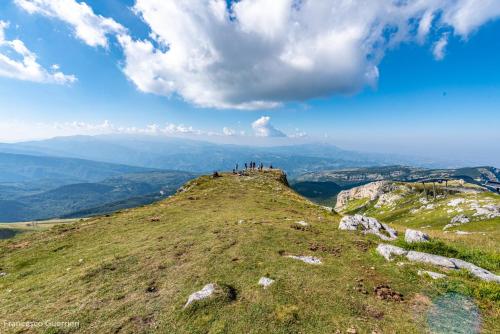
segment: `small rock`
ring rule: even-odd
[[[245,222],[245,221],[240,219],[238,222],[238,224],[244,224]]]
[[[460,235],[468,235],[472,234],[470,232],[460,231],[455,231],[455,234]]]
[[[81,263],[84,261],[83,258],[80,258],[78,262]]]
[[[184,308],[186,308],[194,302],[208,298],[213,295],[217,288],[216,284],[211,283],[206,285],[205,285],[202,290],[196,292],[190,295],[186,304],[185,304]]]
[[[265,277],[261,277],[258,282],[258,285],[263,286],[265,288],[269,287],[271,285],[275,282],[273,279]]]
[[[308,226],[310,225],[306,222],[304,221],[300,221],[295,224],[297,224],[303,226]]]
[[[446,277],[446,275],[430,271],[425,271],[419,270],[418,273],[418,275],[422,276],[427,275],[431,277],[431,278],[436,280],[437,279],[441,279]]]
[[[349,334],[357,334],[357,331],[355,327],[349,327],[351,328],[347,329],[346,333]]]
[[[305,262],[306,263],[316,265],[322,264],[321,260],[315,257],[309,256],[300,256],[288,255],[287,257]]]
[[[413,243],[428,242],[430,238],[427,234],[420,231],[409,229],[407,229],[405,233],[405,241],[408,243]]]
[[[459,215],[454,217],[451,221],[452,224],[465,224],[470,222],[470,220],[466,215],[462,214]]]
[[[6,275],[8,274],[4,272],[0,272],[0,277],[8,276]]]

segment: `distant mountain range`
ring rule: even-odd
[[[252,160],[262,162],[267,165],[271,164],[285,170],[289,175],[294,176],[313,171],[354,167],[364,167],[394,165],[408,165],[426,167],[436,166],[436,162],[419,158],[385,154],[364,153],[344,150],[333,145],[318,143],[273,147],[257,147],[216,144],[207,142],[184,139],[155,136],[109,135],[101,136],[82,136],[62,137],[45,140],[10,144],[0,144],[0,152],[31,155],[75,158],[149,168],[176,170],[182,170],[207,173],[216,170],[231,170],[237,164]]]
[[[491,167],[452,169],[425,169],[420,166],[434,166],[433,161],[423,161],[413,158],[380,154],[362,153],[344,150],[329,144],[309,144],[273,147],[255,147],[231,145],[223,145],[185,139],[148,136],[111,135],[107,136],[78,136],[12,144],[0,144],[0,220],[4,222],[69,217],[78,217],[106,213],[121,209],[150,203],[171,194],[186,181],[202,173],[210,173],[215,170],[231,170],[237,162],[242,169],[244,163],[252,160],[286,170],[293,189],[313,200],[328,204],[341,190],[380,179],[412,181],[425,177],[438,177],[449,176],[463,178],[469,182],[478,183],[498,180],[500,176],[499,170]],[[387,166],[392,164],[405,164],[419,167]]]

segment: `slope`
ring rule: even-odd
[[[9,321],[78,321],[80,326],[67,328],[32,328],[27,332],[78,333],[331,333],[354,328],[360,333],[421,333],[426,329],[425,314],[430,298],[453,288],[466,287],[473,293],[484,285],[466,275],[450,276],[450,285],[439,284],[417,275],[416,268],[399,266],[385,261],[374,252],[377,238],[338,230],[339,216],[306,200],[288,188],[286,178],[277,170],[243,176],[224,174],[220,177],[202,177],[189,182],[176,196],[151,205],[68,225],[56,227],[49,231],[17,236],[13,239],[0,241],[0,268],[6,275],[0,278],[0,318]],[[209,283],[216,283],[229,292],[222,298],[216,298],[184,308],[188,296]],[[483,329],[487,332],[499,332],[498,305],[477,293],[483,316]],[[312,265],[293,259],[287,255],[305,255],[318,257],[323,264]],[[391,285],[386,291],[402,293],[403,299],[374,294],[374,287]],[[266,290],[256,283],[262,275],[274,279],[275,283]],[[20,329],[3,327],[7,334]],[[296,224],[303,220],[310,225]]]

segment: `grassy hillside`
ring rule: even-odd
[[[79,321],[79,328],[33,328],[26,331],[36,333],[326,333],[345,332],[353,328],[359,333],[423,333],[427,327],[425,316],[431,298],[447,291],[459,291],[475,297],[481,308],[483,318],[482,327],[485,333],[499,332],[500,328],[498,301],[482,292],[495,290],[495,283],[482,283],[463,273],[451,273],[447,282],[438,282],[416,275],[420,266],[401,266],[384,260],[373,251],[379,241],[375,237],[337,230],[339,217],[308,201],[287,187],[279,170],[242,176],[225,174],[217,178],[205,176],[189,182],[178,195],[154,204],[80,222],[55,227],[47,231],[21,234],[9,240],[0,241],[0,271],[7,274],[0,278],[0,318],[9,321]],[[209,283],[217,283],[229,294],[182,309],[189,295]],[[372,291],[378,285],[388,285],[403,296],[403,300],[381,299]],[[287,257],[287,255],[308,255],[320,258],[322,265],[310,265]],[[275,283],[266,290],[256,284],[262,275],[274,279]],[[3,326],[2,332],[10,333],[20,330]],[[307,221],[309,226],[298,225],[297,221]]]

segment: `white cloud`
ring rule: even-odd
[[[38,63],[36,54],[30,51],[21,40],[17,39],[11,40],[7,40],[5,36],[5,30],[10,25],[6,22],[0,20],[0,76],[15,79],[43,83],[68,84],[72,83],[76,81],[76,77],[72,75],[67,75],[63,73],[57,68],[52,67],[50,71],[44,68]]]
[[[378,64],[388,48],[407,41],[424,42],[433,28],[453,31],[464,38],[483,23],[500,16],[500,0],[430,0],[408,1],[370,0],[331,0],[327,1],[297,0],[243,0],[232,3],[231,11],[226,10],[226,0],[194,0],[190,1],[164,0],[137,0],[134,9],[152,29],[151,40],[135,40],[127,35],[120,38],[126,57],[125,73],[141,91],[163,95],[175,94],[194,104],[205,107],[253,109],[271,108],[286,102],[336,94],[353,94],[368,85],[375,85],[378,78]]]
[[[232,136],[236,135],[236,131],[233,129],[226,127],[224,127],[223,130],[223,134],[227,136]]]
[[[78,2],[75,0],[14,0],[16,4],[31,14],[40,14],[49,17],[56,18],[65,22],[73,27],[75,35],[89,45],[94,47],[98,46],[107,47],[108,44],[107,35],[112,34],[118,34],[125,33],[125,28],[114,20],[95,14],[91,7],[84,2]]]
[[[122,134],[151,135],[162,136],[222,136],[222,133],[207,132],[193,128],[193,127],[180,124],[167,123],[163,125],[151,124],[144,127],[126,126],[119,126],[107,120],[99,123],[83,122],[79,121],[67,122],[43,123],[32,123],[14,120],[0,120],[0,141],[14,141],[51,138],[58,136],[89,135]]]
[[[133,9],[151,29],[150,38],[138,40],[128,34],[125,28],[112,19],[96,15],[87,4],[73,0],[15,0],[17,4],[29,12],[59,18],[75,28],[76,35],[90,45],[107,46],[107,35],[116,34],[124,52],[125,59],[123,71],[140,91],[168,96],[179,96],[189,102],[202,107],[251,109],[273,108],[289,101],[302,101],[313,98],[338,94],[348,95],[377,84],[379,74],[378,65],[388,49],[404,42],[430,43],[437,59],[444,57],[447,38],[436,41],[433,32],[440,31],[466,39],[472,32],[483,24],[500,16],[500,0],[416,0],[412,1],[392,0],[249,0],[233,1],[229,10],[225,0],[136,0]]]
[[[448,39],[449,35],[447,34],[443,34],[441,38],[434,44],[433,49],[433,54],[435,59],[439,61],[444,59],[446,52],[446,47],[448,43]]]
[[[270,117],[268,116],[263,116],[251,124],[254,131],[255,136],[260,137],[286,137],[286,134],[275,128],[270,122]]]

